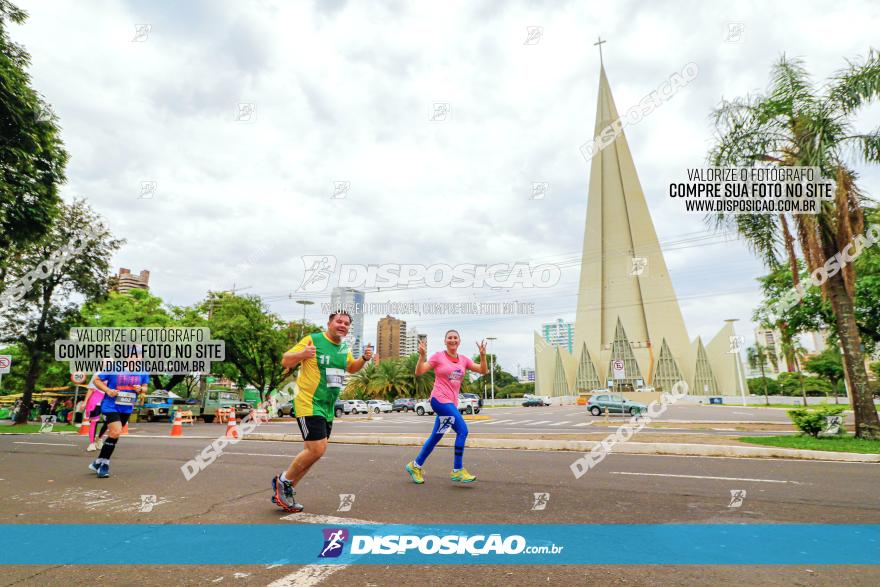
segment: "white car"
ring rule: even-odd
[[[369,410],[375,413],[388,413],[392,411],[392,404],[384,400],[378,400],[374,399],[372,400],[367,400],[366,404],[367,404]]]
[[[478,404],[478,400],[466,397],[465,397],[460,394],[458,398],[458,411],[463,414],[465,413],[472,414],[479,413],[480,409]],[[433,415],[434,413],[429,399],[417,401],[415,408],[416,414],[421,416],[426,414]]]

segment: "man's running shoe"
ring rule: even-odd
[[[93,442],[89,444],[86,450],[88,451],[86,452],[93,452],[97,450],[96,444]]]
[[[476,477],[470,474],[466,469],[463,468],[459,470],[453,470],[450,475],[450,479],[453,481],[463,483],[470,483],[476,481]]]
[[[410,461],[405,467],[405,469],[410,476],[413,482],[417,484],[423,484],[424,482],[422,471],[421,467],[416,467],[414,461]]]
[[[297,513],[303,511],[304,507],[295,500],[295,493],[293,485],[290,481],[282,481],[279,476],[275,476],[272,481],[273,495],[271,501],[284,510],[291,513]]]
[[[97,476],[99,478],[106,478],[110,476],[110,468],[108,463],[103,463],[98,467]]]
[[[98,438],[96,441],[96,447],[99,451],[103,446],[104,442],[104,439],[102,438]]]
[[[90,464],[88,468],[92,471],[96,473],[98,473],[99,469],[99,464],[98,466],[97,460],[96,460],[91,463]]]

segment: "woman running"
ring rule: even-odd
[[[95,386],[94,382],[98,375],[96,372],[89,384],[88,390],[85,399],[84,417],[89,419],[90,424],[89,429],[89,444],[86,450],[90,452],[97,450],[95,442],[95,435],[98,421],[101,415],[101,410],[100,406],[105,394]]]
[[[422,466],[444,434],[451,426],[456,433],[453,470],[450,475],[452,481],[463,483],[473,482],[477,479],[463,468],[463,453],[468,431],[466,423],[458,408],[458,393],[467,370],[482,374],[487,374],[486,347],[485,341],[478,344],[480,363],[475,363],[468,357],[457,353],[460,342],[460,334],[455,330],[448,330],[445,336],[446,351],[435,353],[425,362],[427,351],[425,340],[420,341],[418,350],[419,356],[415,374],[421,375],[433,369],[435,373],[435,381],[429,402],[436,417],[432,433],[425,443],[416,459],[407,464],[405,468],[414,483],[419,484],[424,483]]]

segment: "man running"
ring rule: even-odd
[[[435,370],[435,380],[430,399],[430,405],[436,416],[431,436],[427,439],[415,460],[408,463],[405,469],[415,484],[424,484],[422,467],[429,456],[446,431],[451,427],[456,433],[453,468],[450,477],[453,482],[470,483],[475,481],[476,477],[463,468],[463,454],[468,431],[466,423],[458,409],[458,397],[461,384],[468,370],[481,374],[486,374],[488,370],[485,341],[477,344],[481,362],[475,364],[468,356],[457,353],[460,343],[460,334],[455,330],[448,330],[445,336],[446,351],[434,353],[426,362],[427,347],[425,341],[420,341],[418,349],[418,360],[415,372],[417,376],[426,373],[431,370]]]
[[[105,394],[100,406],[101,412],[105,418],[108,436],[101,447],[99,457],[89,465],[89,469],[97,473],[98,478],[105,478],[110,476],[109,469],[110,459],[114,451],[123,427],[127,424],[138,396],[147,392],[149,381],[149,374],[141,372],[101,373],[94,378],[94,386]]]
[[[282,366],[291,369],[302,363],[297,379],[298,392],[294,401],[293,410],[304,441],[304,449],[296,457],[286,471],[272,479],[273,496],[271,501],[287,512],[300,512],[304,507],[296,501],[294,488],[310,469],[325,453],[335,411],[335,403],[342,388],[344,373],[357,373],[374,355],[370,344],[365,347],[362,357],[354,359],[347,344],[341,340],[348,335],[352,317],[346,312],[340,311],[330,315],[326,332],[309,334],[282,356]]]

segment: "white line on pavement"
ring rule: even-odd
[[[307,565],[295,572],[285,576],[269,584],[268,587],[311,587],[322,582],[331,575],[348,567],[350,565]],[[286,515],[280,519],[290,521],[315,524],[338,525],[371,524],[377,524],[377,522],[323,515],[300,513]]]
[[[573,425],[576,427],[581,427],[588,426],[592,425],[593,422],[592,421],[588,421],[586,422],[580,423]]]
[[[52,443],[38,442],[34,442],[14,441],[13,444],[39,445],[63,446],[78,446],[74,444],[64,443]]]
[[[627,472],[610,472],[611,474],[649,476],[669,477],[680,478],[708,479],[717,480],[743,481],[756,482],[779,483],[804,484],[804,483],[795,481],[787,480],[757,479],[753,478],[740,478],[713,476],[705,476],[657,473]]]
[[[504,420],[499,420],[486,422],[487,426],[488,425],[503,423],[507,423],[512,422],[515,420],[506,419],[502,419]]]
[[[552,422],[553,421],[545,420],[543,421],[536,421],[529,424],[527,425],[530,426],[535,426],[541,424],[547,424]]]
[[[568,422],[570,421],[563,421],[559,422],[551,424],[551,426],[559,426],[570,423]]]

